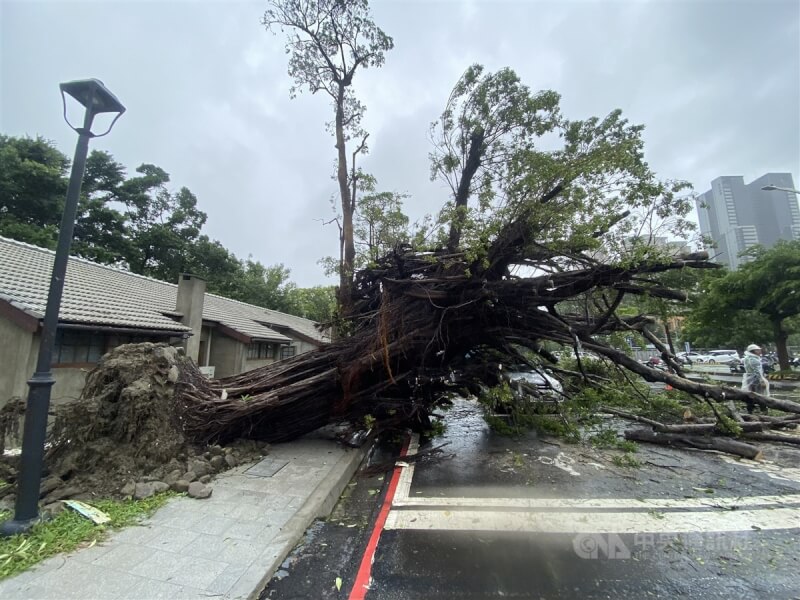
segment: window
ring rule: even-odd
[[[67,364],[96,363],[106,351],[106,337],[103,333],[95,331],[69,330],[58,329],[56,333],[56,339],[51,364]]]
[[[266,359],[273,358],[272,344],[264,342],[255,342],[248,345],[247,354],[247,359],[251,360]]]
[[[296,352],[296,348],[293,346],[282,346],[281,349],[281,360],[286,359],[295,356]]]

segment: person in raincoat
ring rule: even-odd
[[[768,396],[769,394],[769,383],[763,372],[763,367],[761,359],[762,350],[757,344],[751,344],[746,349],[744,355],[744,365],[745,371],[743,375],[742,390],[753,392]],[[753,400],[746,400],[748,414],[752,414],[757,405]]]

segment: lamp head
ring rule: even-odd
[[[100,80],[93,78],[91,79],[77,80],[59,84],[62,92],[68,94],[74,98],[86,108],[90,108],[95,114],[113,112],[124,113],[126,109],[113,93],[110,92]]]
[[[99,79],[91,78],[92,79],[76,80],[59,84],[64,106],[64,117],[68,124],[79,133],[85,133],[93,137],[100,137],[107,134],[118,118],[125,112],[126,108],[108,88]],[[71,96],[86,109],[86,123],[91,123],[95,115],[103,113],[117,113],[108,129],[105,133],[97,135],[74,127],[66,117],[66,95]]]

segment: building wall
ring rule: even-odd
[[[294,340],[291,345],[296,348],[296,355],[315,350],[318,346],[309,342],[300,340]]]
[[[230,337],[214,332],[211,344],[209,366],[215,366],[215,371],[214,378],[220,378],[234,375],[244,371],[246,364],[246,345]]]
[[[25,397],[27,393],[27,380],[33,372],[28,370],[28,363],[33,335],[18,326],[6,318],[0,317],[0,406],[4,405],[9,399],[16,397]]]
[[[260,368],[267,365],[274,363],[276,359],[246,359],[244,367],[244,371],[249,371]]]
[[[39,335],[27,332],[8,320],[0,318],[0,390],[0,406],[4,405],[11,397],[27,398],[28,392],[27,382],[36,368],[39,346]],[[71,367],[61,368],[54,366],[52,370],[55,383],[51,391],[51,402],[55,404],[79,397],[84,388],[86,375],[93,366],[87,365],[82,367]]]
[[[51,390],[51,404],[60,404],[80,397],[85,385],[86,375],[94,368],[94,364],[88,364],[81,365],[72,365],[63,367],[56,365],[50,366],[55,382]],[[40,335],[35,333],[32,338],[26,373],[25,380],[35,371],[38,358]]]
[[[800,239],[800,210],[796,195],[789,192],[760,190],[762,186],[771,185],[790,188],[795,188],[791,174],[785,173],[767,173],[747,185],[741,176],[726,176],[717,178],[712,182],[711,189],[697,197],[697,209],[702,233],[712,238],[715,244],[712,254],[715,260],[734,270],[750,259],[737,254],[759,243],[770,249],[779,240]]]

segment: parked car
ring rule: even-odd
[[[737,359],[729,363],[729,368],[731,373],[743,373],[745,372],[743,360],[737,358]],[[773,371],[774,369],[775,363],[767,357],[762,357],[761,359],[763,371],[765,374]]]
[[[735,350],[712,350],[705,354],[698,356],[695,361],[702,364],[728,364],[731,362],[740,358],[738,352]]]
[[[657,356],[652,356],[647,359],[639,362],[645,365],[657,369],[666,370],[666,366],[661,358]]]
[[[681,352],[676,354],[676,358],[683,364],[691,364],[698,361],[697,360],[698,357],[702,356],[702,354],[698,352],[694,351],[688,352]]]
[[[543,371],[533,370],[516,370],[503,372],[503,376],[515,391],[521,394],[525,393],[525,388],[530,386],[536,390],[540,395],[552,397],[557,399],[561,397],[563,390],[561,383],[553,376]]]

